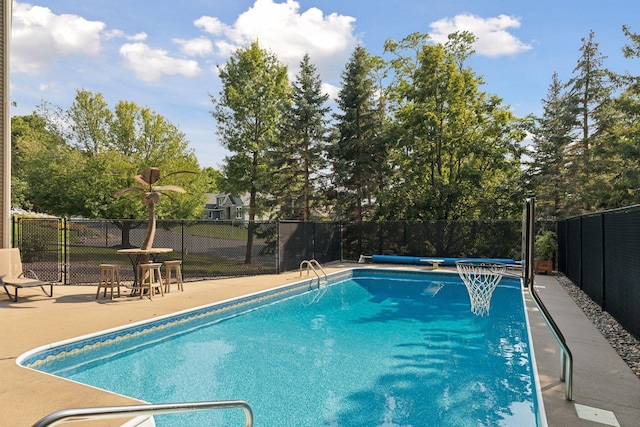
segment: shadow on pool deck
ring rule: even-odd
[[[28,426],[49,413],[66,408],[136,404],[134,400],[17,366],[16,358],[24,352],[46,344],[234,297],[251,293],[300,280],[298,271],[279,275],[258,276],[185,283],[185,292],[172,291],[164,297],[157,297],[152,300],[128,297],[95,300],[95,286],[54,286],[54,298],[48,298],[34,289],[23,290],[17,303],[10,302],[4,293],[0,297],[0,317],[2,324],[0,331],[0,401],[2,405],[2,426]],[[612,411],[620,426],[636,426],[640,417],[640,381],[575,304],[553,276],[536,276],[536,284],[539,294],[565,336],[575,359],[573,402],[564,400],[564,383],[559,382],[560,364],[559,347],[534,305],[526,294],[543,397],[549,426],[591,426],[614,425],[607,420],[608,411]],[[578,417],[574,403],[598,410],[592,415],[604,423],[592,422]],[[85,423],[74,423],[74,425],[115,426],[122,424],[125,419]],[[347,267],[363,266],[356,264],[333,264],[325,267],[328,273]]]

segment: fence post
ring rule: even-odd
[[[280,220],[276,218],[276,229],[275,254],[276,274],[280,274],[281,271],[280,266],[280,240],[281,242],[280,235]]]
[[[181,260],[182,262],[181,273],[184,279],[185,275],[185,272],[184,274],[185,268],[185,247],[184,243],[185,239],[185,220],[181,218],[180,222],[181,228],[181,236],[180,234],[181,242],[180,241],[181,249]]]
[[[62,236],[62,242],[61,249],[63,253],[62,255],[63,271],[63,285],[68,285],[68,278],[69,266],[68,262],[69,258],[69,231],[68,229],[70,222],[68,217],[64,217],[62,220],[63,231]]]
[[[606,236],[605,229],[605,217],[604,213],[600,213],[600,218],[601,244],[602,245],[601,256],[601,264],[602,262],[601,271],[601,302],[602,300],[601,308],[606,311],[606,286],[607,286],[605,270],[605,263],[606,249],[605,240]]]
[[[340,262],[343,262],[344,239],[343,232],[342,221],[341,220],[337,222],[339,239],[339,254]]]

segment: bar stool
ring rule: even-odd
[[[172,282],[177,284],[179,290],[183,292],[183,284],[181,270],[181,260],[168,260],[164,262],[165,266],[165,293],[170,293],[170,286]],[[172,278],[172,271],[175,274]]]
[[[139,265],[139,285],[140,297],[142,300],[145,289],[148,289],[149,300],[156,294],[156,288],[159,288],[161,295],[164,296],[161,271],[162,263],[144,263]]]
[[[110,296],[113,300],[114,286],[118,287],[117,288],[117,296],[120,297],[120,266],[115,264],[100,264],[100,276],[97,290],[96,295],[96,299],[98,299],[101,289],[104,288],[104,296],[106,299],[107,292],[107,288],[110,288]]]

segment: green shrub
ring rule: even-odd
[[[537,259],[546,260],[551,260],[558,247],[556,233],[552,231],[548,230],[543,230],[536,235],[535,242],[535,254]]]

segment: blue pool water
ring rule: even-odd
[[[153,403],[211,400],[246,400],[252,406],[256,426],[385,426],[537,426],[538,406],[532,355],[519,281],[504,279],[493,294],[490,316],[480,317],[471,314],[468,292],[456,274],[403,273],[358,269],[352,276],[328,287],[238,307],[121,340],[65,357],[53,357],[35,364],[36,369]],[[159,426],[194,425],[228,426],[243,425],[244,413],[238,409],[154,417]]]

